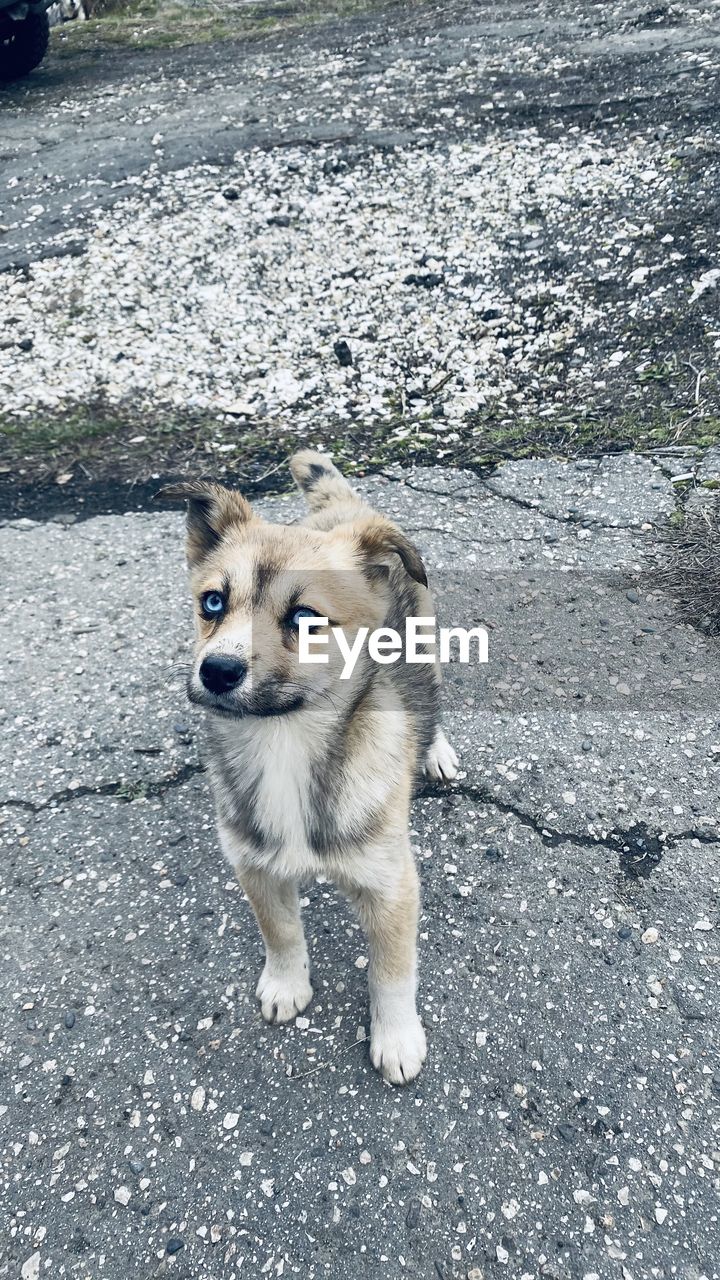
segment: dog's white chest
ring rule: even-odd
[[[302,745],[282,734],[271,748],[264,752],[256,794],[255,811],[265,830],[277,839],[282,849],[282,861],[287,864],[287,874],[297,874],[302,866],[306,866],[310,855],[306,838],[305,810],[311,779],[311,762],[307,751],[303,750]]]
[[[241,854],[257,865],[264,865],[280,876],[297,877],[315,869],[316,860],[307,842],[308,809],[313,767],[312,756],[305,741],[284,722],[280,719],[222,731],[224,739],[221,764],[216,763],[212,770],[215,797],[221,824],[227,824],[242,839],[242,832],[246,832],[247,846]]]

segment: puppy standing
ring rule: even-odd
[[[425,1034],[416,1011],[416,941],[420,889],[407,833],[413,783],[423,768],[433,778],[454,778],[458,762],[438,723],[439,677],[436,665],[377,664],[364,651],[349,679],[339,679],[344,660],[330,635],[327,666],[298,662],[298,633],[301,617],[324,616],[352,643],[359,628],[389,626],[404,634],[405,618],[435,615],[419,552],[394,524],[363,504],[326,456],[302,451],[290,461],[292,473],[312,512],[302,524],[289,527],[264,523],[239,494],[208,482],[179,484],[162,490],[162,497],[188,499],[187,553],[197,612],[197,644],[187,695],[208,711],[209,769],[221,843],[253,908],[264,940],[267,958],[256,990],[265,1019],[279,1023],[300,1014],[312,997],[307,949],[299,912],[298,881],[320,874],[337,882],[356,906],[370,943],[371,1060],[389,1081],[402,1084],[418,1075],[426,1054]]]

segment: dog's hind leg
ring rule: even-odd
[[[260,1001],[262,1014],[266,1021],[279,1023],[292,1019],[304,1009],[313,997],[313,990],[309,978],[309,959],[300,914],[297,886],[294,882],[279,879],[257,869],[237,868],[238,879],[253,909],[265,943],[266,961],[257,986],[256,995]]]

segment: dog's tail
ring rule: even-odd
[[[363,504],[361,500],[335,466],[328,456],[309,450],[304,450],[293,454],[289,463],[291,472],[296,483],[303,494],[311,511],[315,513],[332,505]]]

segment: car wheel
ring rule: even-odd
[[[11,22],[3,28],[0,37],[0,79],[11,79],[26,75],[40,64],[47,50],[49,39],[49,22],[46,12],[30,13],[23,21]]]

